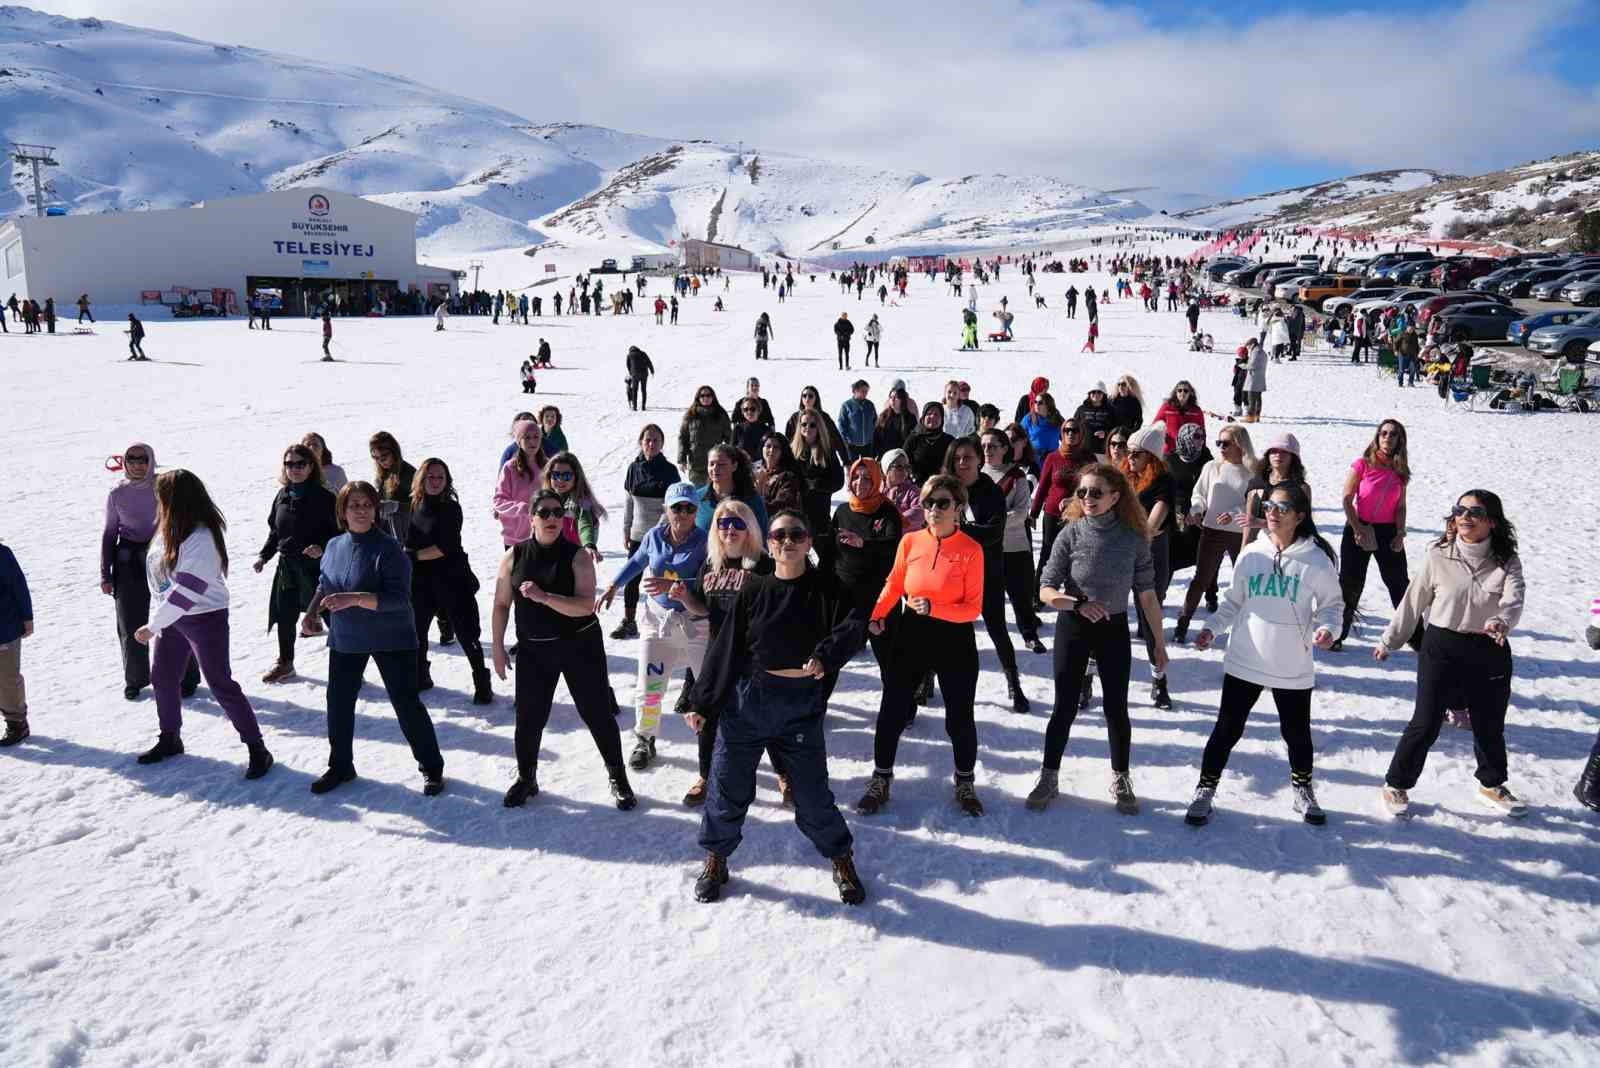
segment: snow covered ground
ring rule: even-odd
[[[479,576],[491,577],[499,545],[488,497],[511,415],[525,405],[515,368],[543,335],[556,353],[536,400],[555,403],[608,508],[603,576],[621,565],[621,475],[646,419],[671,428],[701,382],[730,399],[753,370],[780,415],[812,383],[835,411],[858,372],[835,371],[829,323],[842,311],[883,317],[884,369],[864,372],[880,402],[894,376],[927,400],[953,375],[1008,411],[1038,372],[1071,407],[1094,381],[1130,371],[1146,386],[1147,413],[1181,376],[1219,411],[1243,320],[1207,312],[1219,355],[1186,353],[1182,316],[1106,305],[1100,355],[1078,355],[1085,324],[1058,311],[1069,276],[1042,276],[1052,311],[1036,314],[1013,270],[981,292],[984,317],[1003,293],[1018,316],[1015,345],[958,353],[959,300],[918,279],[900,308],[841,299],[823,276],[782,307],[750,277],[737,277],[719,316],[709,294],[685,302],[682,325],[657,328],[645,314],[495,327],[481,319],[336,322],[336,365],[319,365],[315,324],[284,318],[266,335],[238,322],[150,323],[150,364],[129,368],[115,323],[90,336],[0,337],[0,412],[15,473],[0,488],[0,528],[34,587],[38,634],[24,645],[35,737],[0,757],[0,864],[9,908],[0,951],[0,1063],[11,1065],[1098,1064],[1595,1064],[1600,1032],[1595,906],[1600,902],[1600,825],[1568,793],[1592,739],[1598,662],[1574,637],[1593,586],[1592,502],[1572,481],[1600,465],[1594,425],[1580,416],[1468,414],[1322,354],[1271,369],[1260,440],[1282,428],[1299,434],[1325,532],[1337,535],[1339,483],[1380,417],[1397,414],[1412,431],[1412,563],[1461,489],[1482,484],[1502,493],[1520,526],[1530,588],[1508,729],[1513,785],[1534,807],[1525,822],[1506,823],[1476,805],[1470,737],[1446,728],[1416,792],[1420,817],[1398,825],[1377,814],[1377,785],[1412,705],[1414,658],[1370,659],[1371,626],[1343,654],[1322,656],[1314,722],[1325,829],[1308,828],[1291,814],[1285,757],[1270,705],[1260,707],[1224,778],[1213,825],[1194,831],[1181,820],[1219,695],[1221,653],[1175,652],[1172,712],[1151,709],[1140,652],[1132,690],[1137,818],[1114,813],[1099,702],[1079,718],[1058,804],[1039,816],[1020,804],[1037,768],[1051,687],[1048,658],[1020,652],[1035,716],[1014,717],[982,629],[979,787],[989,814],[973,822],[953,807],[941,708],[929,708],[904,740],[893,804],[873,820],[847,812],[870,901],[856,910],[839,905],[824,867],[781,809],[768,771],[721,904],[692,901],[698,817],[678,803],[695,767],[690,731],[667,723],[657,766],[634,777],[640,808],[615,812],[589,739],[561,692],[541,764],[542,795],[522,811],[500,807],[513,771],[509,683],[491,708],[472,707],[460,651],[437,647],[430,705],[447,758],[448,792],[427,800],[379,686],[368,686],[358,715],[358,782],[324,799],[306,791],[326,757],[322,642],[303,642],[297,682],[267,688],[266,577],[251,574],[282,446],[315,428],[354,477],[368,474],[362,442],[377,428],[396,433],[411,461],[438,454],[452,463],[469,517],[467,544]],[[280,764],[258,784],[240,781],[243,748],[203,689],[187,713],[187,756],[145,768],[132,759],[156,733],[153,702],[122,702],[110,602],[95,587],[105,457],[137,439],[204,478],[230,519],[235,664]],[[840,802],[852,805],[867,779],[878,678],[869,655],[848,671],[829,714],[832,773]],[[623,352],[639,342],[659,367],[647,416],[623,405]],[[750,324],[761,309],[775,316],[774,360],[751,362]],[[612,678],[625,705],[632,691],[633,649],[608,642]],[[1381,624],[1388,606],[1374,575],[1364,605]]]

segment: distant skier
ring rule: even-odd
[[[448,301],[441,301],[435,311],[434,316],[436,324],[435,329],[436,332],[441,332],[445,330],[445,321],[448,316]]]
[[[133,312],[128,313],[130,339],[129,343],[130,355],[128,359],[132,361],[147,361],[148,359],[142,348],[142,341],[145,335],[145,327]]]
[[[78,324],[81,325],[84,321],[86,317],[92,325],[95,321],[90,310],[90,303],[86,293],[80,295],[77,302],[78,312]]]

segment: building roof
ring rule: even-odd
[[[752,254],[751,251],[740,246],[733,245],[697,239],[689,238],[684,241],[684,245],[696,245],[706,247],[725,249]]]

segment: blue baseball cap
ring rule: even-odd
[[[674,504],[685,503],[699,505],[697,488],[691,482],[676,482],[669,486],[665,494],[664,502],[666,507],[670,509]]]

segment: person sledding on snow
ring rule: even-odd
[[[989,333],[989,341],[1009,341],[1014,340],[1011,327],[1014,320],[1014,314],[1003,309],[992,313],[994,318],[1000,323],[1000,330]]]
[[[969,307],[963,310],[962,316],[964,325],[963,334],[962,350],[978,350],[977,325],[977,317],[975,311]]]
[[[532,359],[535,368],[544,369],[551,369],[553,365],[553,357],[551,347],[546,339],[541,337],[536,353]]]

